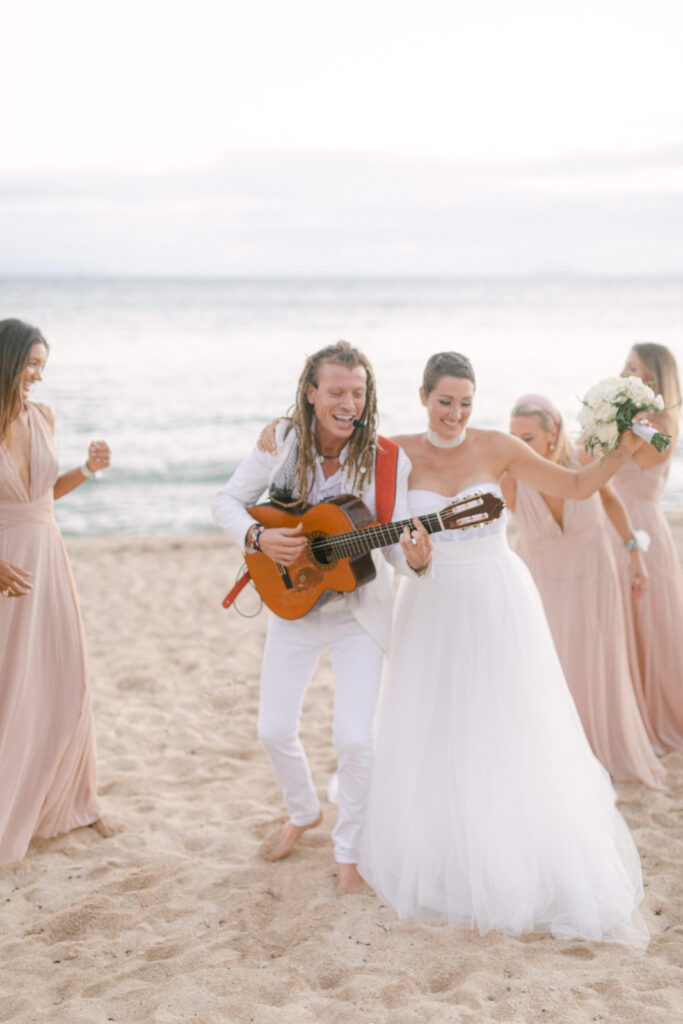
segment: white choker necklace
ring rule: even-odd
[[[463,429],[461,433],[452,438],[448,439],[443,438],[430,428],[427,427],[426,436],[429,443],[438,448],[456,448],[464,442],[466,435],[466,428]]]

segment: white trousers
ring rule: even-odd
[[[383,651],[347,609],[343,599],[334,599],[297,620],[289,621],[270,615],[263,660],[258,727],[259,738],[267,754],[283,793],[291,820],[295,825],[307,825],[316,820],[320,811],[320,804],[308,763],[298,732],[301,709],[306,690],[323,650],[329,648],[335,683],[333,736],[338,758],[338,818],[333,834],[335,860],[340,863],[357,863],[358,845],[369,786],[373,747],[373,720],[382,669]]]

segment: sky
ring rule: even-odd
[[[59,0],[4,0],[0,120],[0,274],[344,275],[658,275],[683,273],[683,60],[683,6],[676,2],[505,0],[345,1],[233,3],[229,0]]]

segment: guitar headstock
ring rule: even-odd
[[[461,529],[480,526],[493,521],[500,517],[505,507],[505,503],[502,498],[490,492],[477,492],[455,500],[439,512],[439,517],[445,529]]]

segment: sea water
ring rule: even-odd
[[[363,350],[371,360],[378,382],[382,433],[423,430],[426,419],[417,394],[425,361],[434,351],[455,350],[470,356],[478,378],[472,425],[507,430],[510,407],[522,392],[537,391],[553,399],[574,431],[582,394],[597,380],[620,371],[633,341],[654,340],[670,346],[683,370],[683,285],[678,279],[333,279],[0,279],[0,318],[17,317],[38,325],[52,348],[43,380],[32,396],[54,408],[61,468],[66,469],[84,462],[90,439],[105,438],[113,449],[112,467],[57,503],[57,518],[65,534],[181,534],[213,528],[208,501],[252,447],[264,422],[290,409],[304,356],[342,337]],[[664,499],[668,506],[683,506],[683,446],[678,445]]]

